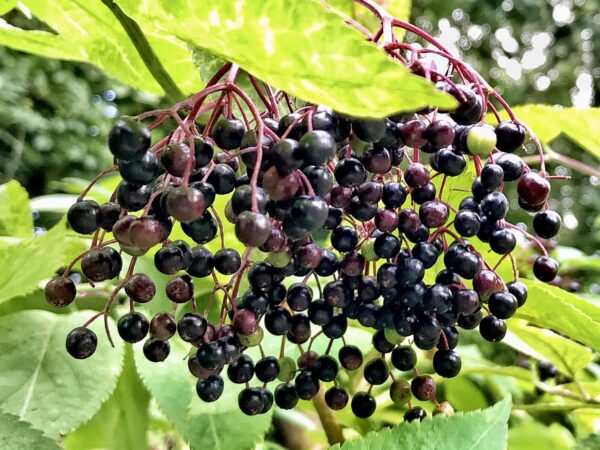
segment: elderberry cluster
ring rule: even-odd
[[[506,184],[515,182],[521,207],[534,214],[532,225],[537,236],[546,240],[557,235],[561,225],[560,216],[546,207],[551,185],[547,173],[532,171],[516,153],[527,141],[527,129],[516,120],[502,121],[495,127],[485,123],[485,107],[489,102],[480,87],[437,76],[437,87],[453,96],[460,106],[451,112],[430,108],[380,119],[350,118],[323,106],[310,105],[294,108],[285,93],[271,94],[272,102],[287,100],[290,112],[282,117],[266,102],[267,110],[262,113],[228,83],[206,88],[224,92],[204,125],[197,124],[196,115],[208,93],[183,107],[193,111],[182,121],[178,112],[167,112],[148,128],[137,118],[121,117],[111,130],[108,145],[116,164],[105,172],[118,171],[122,179],[111,199],[101,205],[82,196],[68,211],[68,222],[75,232],[92,236],[92,247],[45,287],[47,301],[58,308],[73,303],[78,289],[68,274],[78,260],[89,283],[120,279],[104,310],[66,336],[67,351],[78,360],[93,355],[98,337],[87,327],[93,319],[108,314],[117,294],[123,289],[132,308],[118,320],[118,333],[125,342],[143,342],[143,353],[150,362],[164,361],[170,353],[170,341],[176,334],[193,349],[187,358],[189,370],[197,379],[197,393],[204,402],[218,401],[225,388],[224,378],[244,386],[239,395],[239,408],[248,415],[266,413],[274,404],[286,410],[316,396],[324,385],[324,402],[335,411],[350,405],[354,414],[362,419],[372,415],[377,407],[370,388],[392,381],[388,393],[395,404],[408,406],[405,420],[423,420],[426,410],[411,404],[411,398],[436,402],[435,413],[446,413],[450,406],[437,403],[435,379],[418,373],[416,348],[433,352],[433,370],[442,377],[456,377],[462,366],[457,351],[460,330],[478,329],[483,338],[494,343],[506,336],[506,322],[527,299],[527,286],[518,279],[513,253],[519,232],[542,250],[533,263],[533,274],[542,281],[551,282],[559,269],[538,238],[508,222],[509,201],[503,191]],[[147,317],[135,307],[153,300],[157,287],[149,275],[135,272],[136,259],[152,250],[156,270],[170,276],[164,290],[174,309]],[[442,199],[449,179],[469,176],[471,163],[476,174],[458,209]],[[356,342],[345,342],[351,320],[373,331],[372,346],[378,356],[366,359]],[[194,281],[206,277],[221,296],[201,314],[196,307]],[[504,282],[484,257],[490,251],[513,262],[514,278]],[[340,371],[362,371],[363,388],[351,396],[340,380]],[[151,144],[151,129],[175,114],[177,126],[168,136]],[[234,224],[236,238],[248,248],[243,254],[226,245],[233,236],[223,236],[223,219]],[[265,332],[282,338],[278,356],[265,354],[262,344]],[[241,119],[234,117],[232,96],[246,101],[251,118],[241,108]],[[315,337],[329,339],[328,349],[320,354],[311,349]],[[174,222],[179,222],[186,240],[170,240]],[[300,347],[300,358],[286,356],[285,345]],[[222,308],[217,321],[208,321],[210,307]],[[204,245],[219,238],[221,248],[213,253]],[[228,199],[223,211],[214,206],[218,196]],[[178,306],[192,304],[192,312],[176,314]],[[262,357],[253,359],[246,350],[259,347]],[[344,342],[336,353],[331,350],[335,340]],[[122,254],[132,257],[124,272]]]

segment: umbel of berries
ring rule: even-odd
[[[45,285],[45,298],[55,308],[67,307],[77,300],[79,284],[100,289],[107,300],[103,309],[66,335],[66,351],[76,359],[86,359],[108,342],[88,327],[96,319],[117,316],[116,338],[138,346],[145,358],[154,363],[181,357],[170,352],[185,345],[185,359],[200,402],[219,402],[232,384],[239,384],[238,407],[249,416],[267,414],[275,405],[283,410],[322,395],[325,406],[366,419],[377,412],[380,388],[404,411],[405,421],[421,421],[430,414],[451,414],[451,405],[438,402],[437,380],[460,376],[462,361],[458,344],[464,330],[477,330],[485,341],[500,342],[507,333],[507,321],[527,302],[527,283],[517,277],[518,246],[530,244],[531,266],[519,271],[545,282],[553,282],[559,270],[547,241],[559,235],[561,216],[548,208],[556,177],[549,177],[542,160],[537,171],[523,162],[521,148],[534,135],[507,107],[507,121],[490,122],[486,113],[506,104],[470,67],[447,57],[448,69],[428,65],[414,46],[393,41],[377,43],[418,76],[423,76],[456,100],[457,106],[452,112],[429,107],[381,118],[356,117],[302,101],[262,83],[237,84],[239,68],[226,64],[206,89],[168,110],[150,111],[138,117],[119,117],[109,134],[108,149],[115,163],[97,178],[114,174],[117,188],[101,201],[87,188],[67,212],[71,230],[84,236],[90,247]],[[511,208],[516,203],[532,216],[526,228],[511,224]],[[432,373],[420,373],[419,352],[431,354]],[[371,331],[372,338],[353,341],[353,327]],[[507,267],[505,280],[493,269],[499,258]],[[352,390],[346,382],[349,374],[361,378]],[[452,189],[457,176],[468,189]],[[413,397],[432,408],[413,405]],[[152,130],[160,123],[167,134]],[[423,38],[426,32],[410,28]]]

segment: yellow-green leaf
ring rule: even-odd
[[[6,184],[0,186],[0,236],[29,237],[33,236],[33,221],[27,191],[17,181],[13,180]]]
[[[259,78],[304,100],[329,106],[341,112],[359,116],[384,116],[400,111],[413,110],[428,104],[444,107],[453,107],[455,102],[452,98],[437,91],[433,85],[422,78],[410,74],[405,67],[389,58],[373,44],[366,42],[364,36],[344,23],[338,15],[325,9],[319,1],[267,0],[258,1],[240,0],[233,2],[213,0],[191,3],[185,0],[159,1],[118,0],[117,3],[149,33],[162,34],[165,38],[204,48],[239,65]]]

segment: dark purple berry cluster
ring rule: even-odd
[[[441,377],[454,377],[461,371],[461,358],[455,350],[461,330],[478,329],[483,338],[494,343],[504,338],[508,320],[527,299],[527,288],[519,279],[513,254],[519,232],[543,251],[533,264],[533,273],[540,281],[551,282],[559,269],[538,238],[508,222],[509,200],[504,193],[504,186],[515,182],[520,206],[533,214],[533,229],[540,239],[556,237],[561,225],[560,216],[547,208],[551,176],[530,169],[517,154],[528,138],[528,130],[515,118],[491,126],[484,121],[493,101],[475,78],[454,79],[412,63],[411,70],[430,79],[457,100],[459,107],[450,113],[430,108],[380,119],[350,118],[320,105],[296,107],[287,94],[267,88],[263,111],[234,82],[239,68],[227,64],[204,90],[170,110],[150,112],[137,118],[122,117],[113,125],[108,144],[116,164],[103,173],[118,171],[122,179],[110,200],[102,205],[82,197],[68,211],[68,222],[75,232],[92,236],[92,247],[46,286],[46,299],[57,308],[69,305],[76,297],[76,285],[67,275],[77,261],[89,283],[119,280],[104,310],[92,318],[106,316],[121,289],[130,301],[130,311],[118,320],[118,333],[125,342],[142,342],[145,358],[156,363],[167,359],[174,335],[190,345],[189,370],[197,379],[197,395],[205,402],[217,401],[225,389],[224,377],[244,387],[239,396],[239,408],[248,415],[263,414],[274,405],[286,410],[317,395],[323,386],[325,403],[336,411],[349,404],[356,417],[372,416],[377,406],[370,387],[352,395],[338,382],[340,371],[362,371],[367,387],[382,385],[391,380],[390,397],[396,404],[409,406],[405,419],[409,421],[425,418],[425,410],[411,405],[411,398],[436,402],[436,412],[444,413],[450,406],[437,403],[435,379],[418,371],[415,348],[433,351],[433,369]],[[136,259],[151,251],[157,271],[170,276],[164,295],[173,302],[173,309],[147,317],[135,307],[153,300],[157,286],[147,274],[135,272]],[[207,277],[222,296],[221,313],[215,322],[197,310],[194,280]],[[66,347],[74,358],[88,358],[94,353],[98,340],[86,324],[68,333]],[[378,356],[367,360],[355,342],[346,342],[346,333],[352,321],[373,330],[372,345]],[[444,188],[452,177],[469,177],[471,164],[474,169],[470,192],[457,207],[444,200]],[[514,278],[504,281],[484,257],[488,250],[513,262]],[[265,355],[261,343],[266,333],[282,338],[280,355]],[[151,130],[172,117],[177,125],[170,134],[152,144]],[[235,237],[247,248],[241,255],[222,232],[225,219],[234,225]],[[315,337],[330,340],[326,352],[310,350]],[[186,240],[170,240],[174,222],[180,222]],[[285,345],[299,346],[302,352],[297,360],[285,355]],[[223,211],[215,208],[215,200],[224,195],[228,201]],[[259,346],[262,357],[252,359],[245,350]],[[220,239],[220,249],[212,253],[204,244]],[[205,105],[208,95],[221,92],[220,100]],[[193,312],[177,313],[178,307],[191,302]],[[123,271],[122,253],[131,255],[131,264]],[[197,125],[199,113],[207,113],[208,123]],[[278,104],[289,106],[289,114],[280,116]],[[338,352],[330,351],[335,340],[344,341]],[[413,381],[394,375],[394,371],[408,372]],[[411,53],[411,49],[390,47],[389,51]],[[255,247],[268,256],[257,260]],[[155,118],[147,128],[140,119]]]

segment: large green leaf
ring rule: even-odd
[[[218,402],[210,404],[202,403],[195,391],[195,378],[189,373],[186,360],[187,348],[178,340],[172,340],[171,345],[171,353],[168,359],[161,363],[152,363],[145,359],[140,348],[135,349],[135,359],[139,374],[163,413],[193,449],[227,450],[232,449],[252,449],[263,437],[271,424],[271,414],[248,417],[239,410],[237,403],[237,395],[231,384],[226,382],[225,392]],[[199,408],[191,407],[197,403]]]
[[[57,268],[65,262],[65,255],[68,248],[65,244],[66,233],[64,220],[55,225],[49,232],[35,238],[31,237],[20,242],[10,244],[4,243],[0,245],[0,303],[12,298],[30,293],[36,289],[41,281],[52,276]]]
[[[60,448],[58,444],[44,435],[41,431],[33,428],[27,422],[21,421],[18,417],[11,414],[4,413],[0,413],[0,448],[3,450],[57,450]]]
[[[332,449],[355,450],[383,449],[422,450],[436,449],[453,450],[501,450],[506,449],[507,432],[507,423],[512,402],[508,398],[487,409],[465,413],[458,413],[448,418],[437,416],[422,422],[403,423],[397,426],[368,434],[362,438],[332,447]]]
[[[524,319],[540,327],[546,328],[567,336],[572,339],[589,346],[595,350],[600,352],[600,328],[598,324],[600,320],[600,307],[582,298],[553,286],[536,281],[522,279],[527,286],[529,291],[528,299],[524,306],[517,311],[516,317]]]
[[[543,144],[548,144],[562,133],[600,160],[600,129],[597,125],[600,120],[600,108],[583,108],[567,107],[539,104],[533,104],[514,107],[513,110],[517,117],[531,128]]]
[[[0,0],[0,14],[5,14],[5,13],[10,11],[17,6],[18,2],[18,0]]]
[[[150,0],[143,2],[135,0],[117,0],[118,4],[149,33],[162,34],[165,38],[204,48],[239,65],[259,78],[304,100],[329,106],[344,113],[362,116],[385,116],[399,111],[414,110],[428,104],[444,107],[454,107],[454,100],[438,91],[424,79],[411,75],[405,67],[389,58],[373,44],[368,43],[360,33],[344,24],[338,14],[327,11],[318,0],[295,1],[291,0],[235,1],[209,0],[193,3],[186,0]]]
[[[530,326],[525,322],[521,320],[509,320],[509,331],[511,335],[506,343],[509,345],[515,344],[521,352],[540,359],[545,359],[553,363],[562,373],[574,376],[591,362],[593,358],[593,352],[588,348],[571,340],[546,329]],[[526,346],[520,346],[518,342],[513,342],[515,338]]]
[[[0,365],[2,369],[2,381],[0,385],[0,409],[29,422],[36,428],[43,430],[47,436],[55,438],[74,429],[94,415],[115,388],[122,367],[123,349],[121,342],[117,339],[116,348],[111,348],[105,336],[101,320],[94,322],[91,327],[98,336],[98,349],[91,359],[77,361],[65,351],[65,338],[70,330],[83,324],[95,312],[91,311],[81,311],[67,315],[58,315],[43,311],[29,310],[0,317]]]
[[[56,33],[41,31],[28,31],[13,27],[5,23],[0,24],[0,44],[23,51],[53,58],[82,61],[93,63],[111,75],[136,88],[153,93],[162,94],[162,90],[144,63],[134,45],[115,16],[101,1],[61,0],[48,1],[44,0],[23,0],[22,3],[26,5],[36,17],[47,23]],[[179,88],[186,92],[197,90],[201,87],[201,81],[193,66],[187,47],[182,41],[160,39],[150,29],[146,36],[156,54]]]
[[[29,237],[33,236],[33,223],[32,214],[29,204],[27,191],[15,180],[0,186],[0,236]]]
[[[67,436],[64,444],[65,450],[86,450],[90,449],[119,450],[123,449],[134,450],[146,450],[148,446],[146,435],[149,419],[148,409],[150,397],[136,371],[133,355],[132,347],[126,343],[125,352],[125,363],[116,388],[112,395],[91,420]]]

